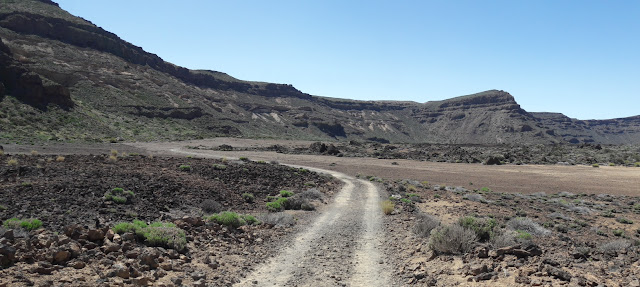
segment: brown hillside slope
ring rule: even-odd
[[[587,142],[621,144],[640,141],[640,126],[638,118],[603,121],[581,121],[554,117],[523,111],[509,93],[494,90],[437,102],[418,103],[410,102],[341,100],[308,95],[289,85],[238,80],[221,72],[186,69],[167,62],[158,57],[81,18],[71,15],[49,0],[0,0],[0,140],[7,142],[26,140],[51,140],[110,141],[118,139],[142,141],[230,136],[318,140],[347,139],[399,142],[415,142],[473,144]]]

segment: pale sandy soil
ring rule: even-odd
[[[636,196],[640,195],[640,168],[603,166],[599,168],[588,166],[538,165],[512,165],[490,166],[478,164],[461,164],[366,158],[355,158],[328,156],[283,154],[274,152],[240,151],[221,151],[195,150],[203,154],[214,154],[224,157],[248,157],[253,160],[277,161],[281,163],[295,164],[337,171],[353,176],[360,175],[381,177],[387,179],[412,179],[420,181],[427,181],[432,184],[445,184],[451,186],[463,186],[469,188],[488,187],[497,192],[508,192],[533,193],[537,192],[556,193],[564,191],[575,193],[599,194],[603,193]],[[218,139],[164,143],[132,143],[134,147],[160,153],[173,149],[187,149],[187,146],[195,146],[216,147],[222,144],[226,144],[236,147],[257,147],[278,144],[290,146],[308,146],[310,142],[295,141],[255,140],[222,138]]]

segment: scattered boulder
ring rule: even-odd
[[[105,236],[105,232],[103,230],[99,229],[92,229],[88,231],[87,236],[90,241],[101,241],[103,240]]]
[[[61,248],[53,252],[53,262],[57,264],[60,264],[65,262],[71,259],[71,252],[68,251]]]
[[[154,248],[145,248],[142,252],[138,257],[140,264],[149,266],[150,267],[148,268],[155,269],[160,266],[157,260],[160,255],[160,253]]]
[[[7,266],[12,264],[16,259],[16,249],[13,247],[8,245],[2,244],[0,246],[0,266]]]

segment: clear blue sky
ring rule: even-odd
[[[640,1],[540,0],[476,1],[392,1],[294,0],[290,1],[144,0],[55,0],[63,8],[172,63],[192,69],[208,69],[224,72],[239,79],[291,84],[300,90],[313,95],[364,100],[408,100],[422,102],[444,99],[491,89],[501,89],[510,92],[525,110],[560,112],[579,119],[600,119],[640,115]]]

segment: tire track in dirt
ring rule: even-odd
[[[237,286],[389,286],[388,274],[385,272],[380,251],[382,232],[379,205],[379,193],[376,187],[369,182],[353,178],[336,172],[310,168],[314,171],[328,173],[346,183],[332,203],[308,229],[296,235],[293,245],[265,264],[259,267]]]
[[[392,286],[390,269],[383,261],[382,249],[383,243],[382,218],[379,206],[380,196],[378,188],[370,182],[354,178],[339,172],[295,165],[290,166],[304,168],[317,172],[330,174],[345,183],[343,187],[334,198],[332,203],[323,209],[317,219],[295,236],[290,245],[286,247],[277,255],[258,267],[236,286]],[[215,153],[187,151],[172,148],[170,152],[208,157],[219,157]]]

